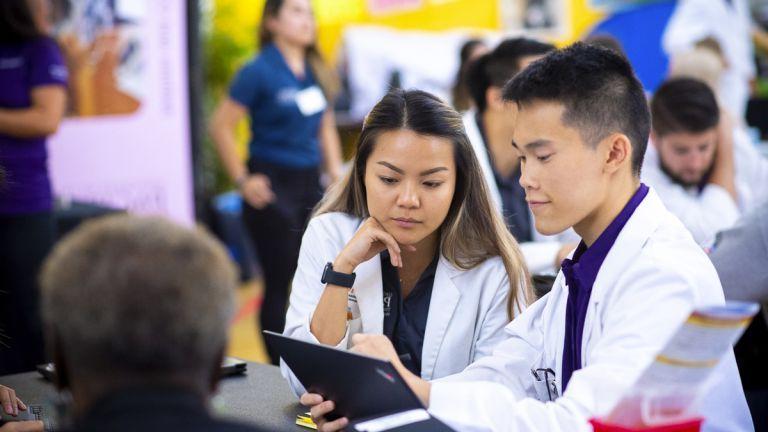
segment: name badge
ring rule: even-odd
[[[326,100],[320,88],[316,85],[297,92],[295,98],[298,108],[303,115],[308,117],[323,111],[327,106]]]

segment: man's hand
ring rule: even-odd
[[[734,129],[733,122],[727,111],[720,109],[720,120],[717,128],[718,138],[716,152],[711,175],[710,176],[709,183],[718,185],[725,189],[731,196],[736,203],[738,203],[738,196],[735,185],[734,147],[733,140]]]
[[[368,355],[390,361],[404,380],[425,406],[429,406],[429,396],[431,389],[431,384],[427,381],[415,375],[406,368],[401,362],[397,353],[390,340],[385,335],[371,334],[356,334],[352,336],[352,345],[351,351]]]

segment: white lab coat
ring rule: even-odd
[[[594,284],[585,319],[582,347],[583,368],[574,372],[564,395],[553,402],[538,401],[533,385],[532,368],[550,368],[555,371],[558,391],[562,394],[560,383],[567,297],[567,289],[562,271],[558,275],[552,291],[531,306],[506,327],[507,338],[497,346],[492,355],[477,361],[460,374],[432,382],[429,411],[460,431],[592,431],[587,419],[606,415],[687,317],[694,307],[724,303],[724,297],[718,277],[708,258],[677,219],[665,208],[652,188],[624,227],[602,265]],[[712,388],[704,398],[701,412],[707,417],[704,430],[733,431],[753,430],[733,354],[729,352],[715,371]]]
[[[743,120],[749,95],[749,81],[755,76],[754,53],[751,36],[752,23],[747,0],[732,0],[733,6],[728,5],[725,0],[678,0],[676,7],[665,29],[662,40],[663,48],[669,56],[690,50],[696,42],[709,37],[714,38],[720,45],[728,64],[728,68],[723,74],[718,92],[723,102],[730,112]]]
[[[686,188],[674,182],[661,170],[658,152],[652,142],[648,144],[641,175],[643,182],[656,189],[666,207],[679,218],[692,234],[697,243],[703,247],[711,247],[717,233],[733,226],[740,216],[768,199],[768,160],[762,156],[742,130],[737,128],[734,134],[734,165],[736,190],[739,199],[736,203],[727,191],[718,185],[707,184],[700,193],[697,188]]]
[[[471,270],[458,269],[441,256],[437,264],[423,345],[421,378],[429,380],[461,372],[470,363],[490,354],[494,346],[505,337],[503,330],[509,321],[507,309],[509,290],[509,279],[500,257],[491,258]],[[294,277],[284,335],[319,343],[310,330],[311,318],[325,286],[320,280],[323,269],[327,262],[332,262],[358,229],[362,221],[358,218],[342,213],[328,213],[312,218],[304,235],[296,273]],[[348,322],[347,331],[337,348],[347,348],[354,333],[383,334],[383,294],[381,264],[378,255],[370,260],[359,265],[355,271],[356,279],[353,287],[360,310],[360,318]],[[305,390],[285,365],[281,364],[283,374],[289,381],[297,396]]]
[[[552,236],[547,236],[539,233],[533,226],[531,229],[533,241],[520,243],[520,247],[526,261],[529,270],[532,274],[555,273],[555,261],[560,248],[566,243],[576,243],[580,242],[580,237],[570,228],[562,233]],[[502,208],[501,196],[492,169],[488,151],[476,121],[476,113],[475,109],[470,109],[463,116],[464,127],[477,158],[490,193],[490,199],[501,214]],[[529,220],[533,221],[533,215]]]

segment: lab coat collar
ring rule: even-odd
[[[627,222],[624,228],[619,234],[613,246],[606,257],[596,278],[593,288],[591,303],[596,303],[601,301],[614,285],[616,281],[622,274],[622,270],[630,265],[631,261],[636,258],[653,233],[658,228],[660,221],[669,213],[653,188],[649,187],[648,193]]]
[[[375,257],[359,265],[355,271],[356,275],[355,286],[370,292],[364,292],[357,291],[357,300],[361,311],[362,329],[363,333],[376,334],[383,334],[383,287],[381,263],[378,254]]]

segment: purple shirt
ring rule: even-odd
[[[565,259],[562,264],[562,269],[568,289],[568,295],[566,311],[564,345],[562,363],[562,389],[564,393],[573,372],[582,368],[582,359],[581,352],[584,323],[593,285],[602,264],[624,226],[645,197],[650,189],[641,182],[640,186],[619,214],[598,238],[592,246],[588,248],[582,240],[578,246],[571,259]]]
[[[5,180],[0,186],[0,215],[17,215],[49,211],[52,206],[52,196],[47,166],[46,137],[20,138],[4,134],[0,130],[0,166],[5,172]],[[28,108],[32,105],[31,94],[35,87],[50,85],[67,85],[67,70],[56,42],[49,38],[38,38],[18,44],[8,45],[0,44],[0,109],[19,109]]]

